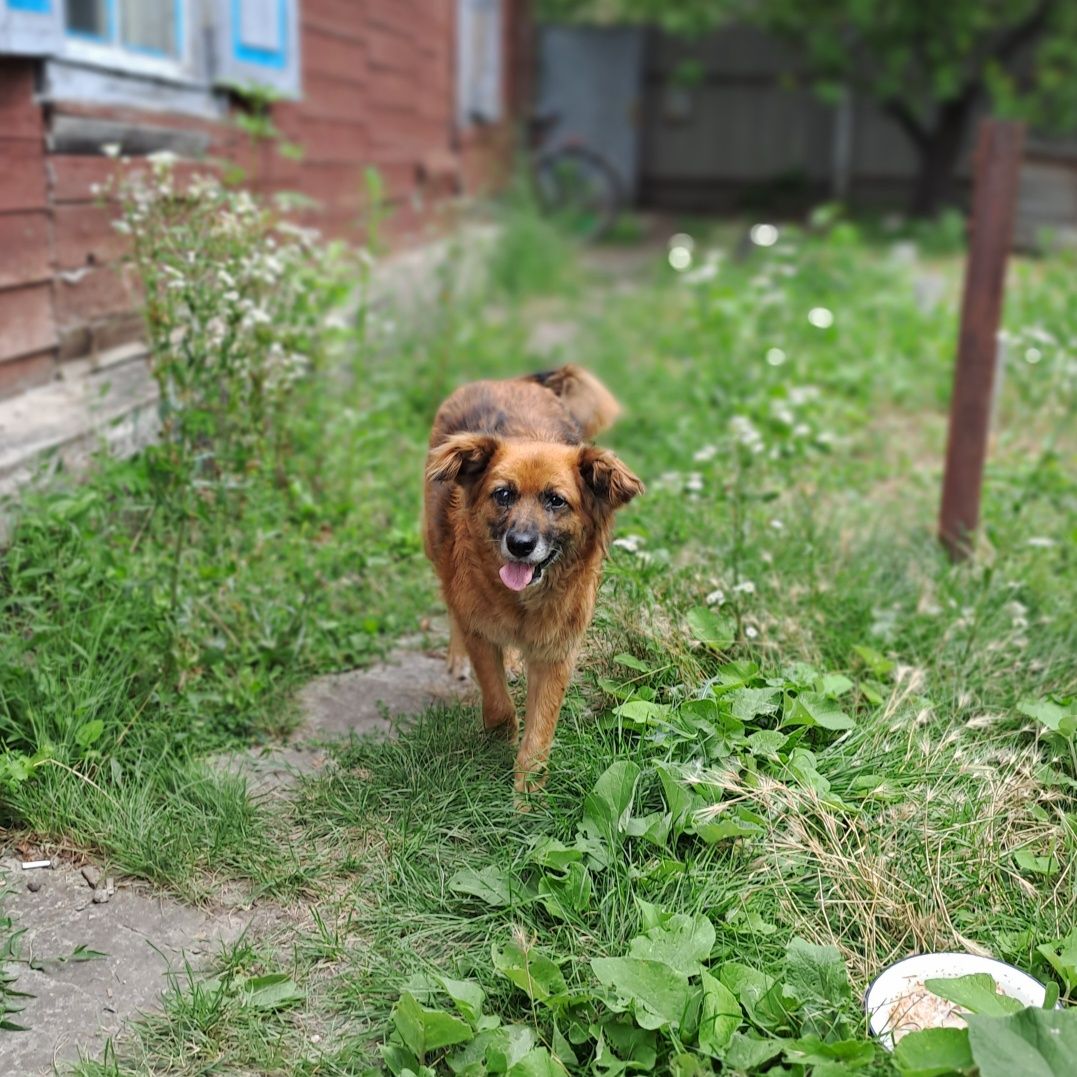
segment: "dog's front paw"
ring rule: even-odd
[[[535,761],[523,764],[518,760],[516,765],[514,787],[516,795],[515,799],[518,810],[529,810],[520,806],[527,803],[525,799],[541,791],[546,783],[547,775],[544,762]]]
[[[483,714],[483,721],[484,729],[490,734],[503,737],[507,740],[514,740],[518,731],[518,723],[517,716],[514,710],[508,711],[487,711],[484,707]]]
[[[466,654],[456,654],[450,653],[446,662],[446,670],[449,677],[457,681],[465,681],[469,679],[471,672],[471,664]]]

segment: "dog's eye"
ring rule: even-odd
[[[504,487],[500,487],[493,491],[492,496],[496,504],[502,507],[507,507],[512,504],[514,497],[514,493],[510,488]]]
[[[545,502],[547,508],[556,510],[567,506],[567,501],[561,495],[551,492],[545,495]]]

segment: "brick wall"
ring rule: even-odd
[[[123,243],[111,226],[115,208],[99,204],[92,190],[115,171],[107,157],[49,153],[46,135],[58,117],[90,117],[200,132],[210,138],[210,156],[238,161],[257,190],[296,189],[321,203],[307,219],[330,234],[360,242],[364,236],[365,168],[375,166],[382,176],[391,212],[381,232],[395,243],[413,240],[439,225],[451,195],[480,192],[501,182],[511,164],[512,122],[458,131],[455,119],[455,0],[301,0],[303,97],[274,107],[274,118],[286,138],[304,149],[301,161],[283,159],[272,145],[254,149],[232,126],[183,116],[101,107],[78,101],[55,101],[46,107],[35,101],[36,61],[0,56],[0,399],[56,377],[60,364],[133,340],[140,334],[136,286],[122,271]],[[505,0],[505,116],[521,98],[526,24],[526,0]]]

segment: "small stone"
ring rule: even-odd
[[[111,1005],[105,1005],[103,1008],[105,1012],[110,1013],[115,1013],[117,1012],[115,1007]]]
[[[116,890],[114,877],[109,876],[106,880],[106,888],[109,897],[113,896]]]
[[[100,871],[95,867],[91,865],[86,865],[81,868],[81,874],[89,887],[96,890],[98,887],[100,879]]]
[[[93,896],[93,903],[98,904],[103,904],[108,902],[110,895],[106,887],[99,887],[95,889]]]
[[[41,890],[44,883],[43,877],[35,875],[30,877],[27,881],[27,890],[31,892],[37,892]]]

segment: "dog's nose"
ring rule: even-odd
[[[523,558],[531,555],[537,546],[538,537],[534,532],[509,531],[506,536],[506,544],[509,552],[513,557]]]

